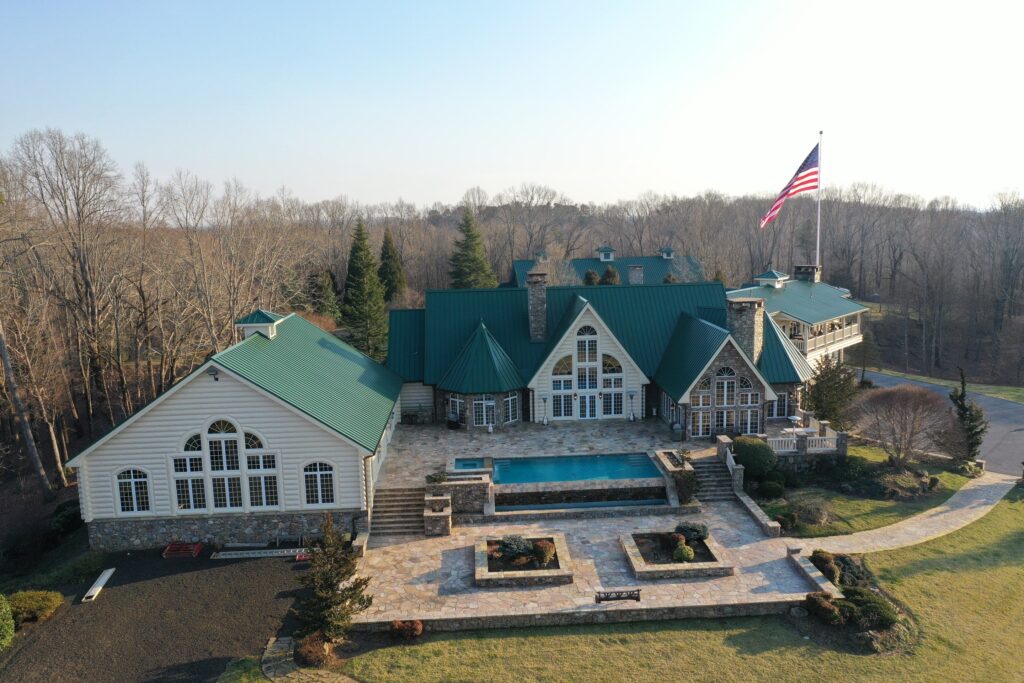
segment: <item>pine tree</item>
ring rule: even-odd
[[[351,336],[351,344],[375,360],[382,360],[386,353],[388,329],[387,309],[384,299],[384,288],[378,276],[378,266],[371,249],[365,224],[360,218],[357,223],[349,258],[342,308],[342,319]]]
[[[449,260],[450,268],[449,274],[452,289],[460,289],[497,287],[497,280],[486,254],[482,237],[472,213],[466,208],[458,228],[463,237],[455,242],[455,249]]]
[[[586,271],[584,278],[583,284],[587,286],[593,286],[598,284],[600,279],[598,273],[594,270],[590,269]]]
[[[390,229],[385,229],[380,255],[380,265],[378,273],[385,290],[384,297],[386,302],[390,303],[401,297],[406,288],[406,283],[403,264],[399,253],[394,242]]]
[[[356,576],[358,558],[335,528],[331,514],[324,513],[322,538],[311,543],[310,570],[299,578],[301,584],[312,591],[312,595],[301,602],[298,615],[303,624],[298,635],[308,635],[319,631],[330,641],[343,640],[349,629],[354,615],[370,607],[373,597],[364,593],[370,578]]]
[[[620,284],[620,279],[619,272],[613,266],[609,265],[602,275],[598,283],[600,285],[616,285]]]
[[[813,380],[805,396],[805,406],[820,420],[829,420],[834,428],[842,429],[846,426],[847,412],[857,391],[855,370],[827,355],[819,360]]]
[[[329,317],[336,322],[341,316],[335,279],[332,271],[326,269],[310,273],[307,288],[307,294],[310,310],[318,314]]]
[[[989,421],[985,418],[983,409],[967,397],[967,387],[965,375],[963,368],[959,368],[961,382],[959,387],[955,388],[950,394],[950,399],[953,403],[956,419],[961,432],[963,445],[962,454],[963,459],[974,462],[979,456],[984,437],[989,427]]]

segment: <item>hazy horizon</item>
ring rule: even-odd
[[[118,3],[9,6],[5,14],[11,38],[0,50],[6,69],[0,149],[32,128],[54,127],[98,137],[124,172],[141,160],[161,179],[182,167],[218,185],[234,177],[266,197],[284,187],[309,202],[343,195],[367,205],[404,199],[418,206],[457,202],[469,187],[480,186],[491,195],[525,181],[548,185],[576,202],[610,203],[646,192],[684,196],[713,190],[732,196],[777,193],[824,130],[821,176],[826,187],[864,182],[927,199],[942,196],[985,209],[998,193],[1024,191],[1024,177],[1014,166],[1024,149],[1015,121],[1022,97],[1012,88],[1012,66],[1018,62],[1015,32],[1024,16],[1021,6],[902,4],[861,3],[854,11],[808,3],[732,3],[711,7],[652,2],[637,6],[615,3],[522,4],[514,8],[461,3],[367,7],[309,3],[286,9],[270,4],[142,6]]]

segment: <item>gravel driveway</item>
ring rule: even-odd
[[[24,683],[35,681],[88,683],[146,681],[214,681],[232,658],[259,654],[269,638],[281,631],[289,633],[293,625],[286,615],[293,602],[298,573],[293,562],[277,558],[253,560],[161,559],[155,550],[120,557],[113,565],[118,569],[95,603],[83,604],[77,602],[89,585],[81,587],[70,604],[65,604],[50,621],[27,629],[7,652],[0,655],[0,680]]]

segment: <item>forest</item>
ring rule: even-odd
[[[387,292],[391,307],[416,307],[426,290],[450,286],[452,252],[466,213],[476,221],[487,260],[498,282],[508,281],[512,262],[545,249],[550,258],[549,272],[557,283],[562,260],[591,256],[598,244],[611,244],[619,255],[653,255],[664,245],[697,259],[707,276],[734,288],[770,267],[785,272],[814,260],[816,205],[808,194],[788,201],[779,219],[762,232],[757,221],[774,199],[770,195],[730,197],[710,191],[694,196],[645,195],[602,205],[579,203],[549,187],[529,182],[491,194],[474,186],[458,202],[416,206],[405,201],[368,205],[342,195],[314,202],[301,201],[285,189],[263,197],[235,178],[219,186],[184,169],[157,179],[143,163],[121,169],[95,137],[50,129],[25,132],[0,157],[0,342],[9,362],[0,384],[0,475],[24,476],[29,449],[15,416],[20,412],[28,417],[30,437],[46,474],[56,488],[68,484],[63,463],[220,350],[237,341],[232,321],[256,308],[302,313],[322,326],[346,334],[343,308],[351,254],[358,253],[360,270],[376,262],[387,233],[391,265],[404,274],[404,290]],[[954,376],[961,366],[973,382],[1024,384],[1020,291],[1024,282],[1024,199],[1015,195],[994,196],[991,208],[966,207],[949,198],[920,199],[865,183],[822,190],[822,262],[825,281],[845,288],[871,308],[866,343],[850,362],[936,376]],[[351,249],[358,222],[363,224],[370,249]]]

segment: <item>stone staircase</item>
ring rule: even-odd
[[[732,483],[732,478],[725,464],[715,457],[693,458],[691,463],[697,476],[700,486],[696,494],[697,499],[703,502],[731,500],[735,500],[735,494]]]
[[[397,488],[379,489],[375,490],[370,529],[371,537],[383,535],[424,535],[424,523],[423,516],[425,488]]]

